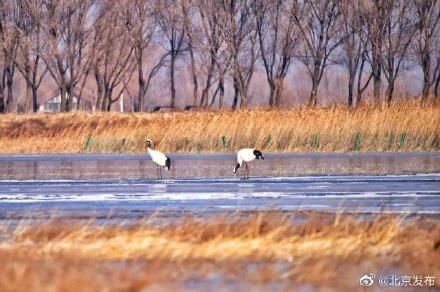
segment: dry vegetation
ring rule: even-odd
[[[419,104],[409,102],[384,107],[365,106],[354,110],[341,106],[328,108],[277,110],[258,109],[238,111],[204,112],[147,113],[143,114],[105,113],[90,114],[81,112],[64,114],[5,115],[0,117],[0,153],[67,153],[90,152],[145,152],[145,139],[150,136],[155,142],[155,147],[167,152],[213,152],[234,151],[241,147],[257,147],[265,151],[440,151],[440,106],[420,108]]]
[[[218,289],[232,283],[237,287],[268,288],[271,282],[286,288],[307,285],[314,287],[327,287],[328,291],[359,288],[358,281],[360,276],[366,273],[408,275],[440,276],[440,252],[440,224],[437,219],[423,218],[406,218],[391,215],[361,220],[350,215],[334,215],[311,213],[291,213],[267,212],[213,217],[208,219],[182,218],[167,224],[156,224],[153,218],[127,226],[112,226],[89,224],[68,224],[61,222],[50,222],[39,226],[21,224],[12,231],[3,231],[0,247],[2,262],[0,269],[0,291],[138,291],[144,288],[184,289],[189,280],[200,288]]]

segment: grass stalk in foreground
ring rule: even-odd
[[[221,287],[234,280],[239,285],[264,288],[273,283],[289,288],[307,285],[335,290],[359,288],[359,276],[373,272],[377,274],[392,272],[399,275],[425,275],[440,276],[440,224],[437,219],[421,218],[405,219],[399,216],[390,215],[360,220],[352,215],[337,215],[268,212],[248,214],[244,217],[239,214],[200,219],[189,217],[181,218],[169,224],[155,224],[151,218],[143,222],[129,226],[84,224],[74,225],[56,221],[41,225],[19,225],[12,233],[4,232],[0,246],[0,254],[3,262],[0,268],[0,288],[18,291],[31,286],[33,291],[47,291],[48,286],[55,290],[71,291],[80,289],[122,291],[129,289],[139,290],[150,287],[163,287],[175,289],[184,289],[186,281],[207,281],[211,279]]]

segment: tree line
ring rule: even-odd
[[[287,75],[293,63],[303,65],[311,83],[308,105],[319,105],[318,90],[325,71],[330,66],[337,65],[346,69],[348,82],[346,103],[351,107],[361,104],[367,88],[372,87],[373,102],[392,102],[396,81],[404,69],[418,67],[423,75],[422,103],[438,99],[440,87],[440,1],[433,0],[201,0],[2,0],[0,6],[0,112],[11,112],[14,99],[14,82],[19,76],[26,84],[24,110],[37,112],[39,101],[38,90],[43,82],[50,80],[55,84],[61,97],[61,112],[73,111],[73,97],[80,103],[87,83],[94,83],[96,110],[108,111],[124,92],[129,92],[133,99],[134,111],[143,111],[153,82],[159,73],[166,74],[169,87],[169,107],[174,108],[176,104],[176,62],[185,63],[189,71],[192,94],[192,108],[224,107],[226,90],[232,93],[232,109],[245,108],[249,103],[249,90],[254,73],[259,70],[264,72],[269,90],[266,100],[268,106],[281,107],[289,97],[283,94]]]

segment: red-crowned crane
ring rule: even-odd
[[[151,157],[152,161],[156,164],[157,169],[158,179],[162,179],[162,168],[164,167],[168,170],[170,169],[171,163],[171,162],[170,158],[165,155],[161,152],[157,150],[154,150],[150,147],[152,147],[152,140],[147,138],[146,143],[148,152]]]
[[[238,151],[237,156],[237,165],[233,168],[233,172],[235,175],[237,171],[241,166],[244,161],[245,165],[245,174],[244,179],[248,178],[249,180],[249,171],[248,162],[252,161],[256,159],[260,159],[260,158],[264,160],[264,157],[261,151],[254,149],[249,148],[245,148]]]

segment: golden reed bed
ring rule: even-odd
[[[217,290],[226,288],[267,290],[276,286],[291,290],[297,288],[321,288],[327,291],[352,291],[360,289],[359,280],[362,275],[372,273],[376,275],[414,275],[436,277],[434,285],[440,288],[440,221],[436,218],[407,218],[395,215],[384,215],[371,218],[357,218],[352,215],[334,215],[315,213],[284,213],[268,211],[264,213],[231,214],[204,219],[184,217],[167,224],[158,224],[152,217],[128,226],[119,225],[75,224],[58,221],[37,225],[20,224],[14,228],[5,228],[1,234],[0,251],[2,262],[0,266],[0,291],[139,291],[186,290],[189,283],[199,290]]]
[[[239,111],[154,113],[133,114],[127,113],[83,113],[16,115],[0,115],[0,153],[67,153],[90,152],[145,152],[145,140],[148,136],[156,142],[155,146],[166,152],[229,152],[244,147],[257,147],[264,151],[440,151],[440,106],[420,107],[420,103],[406,102],[389,106],[365,106],[352,110],[340,105],[329,108],[274,109],[256,109]]]

